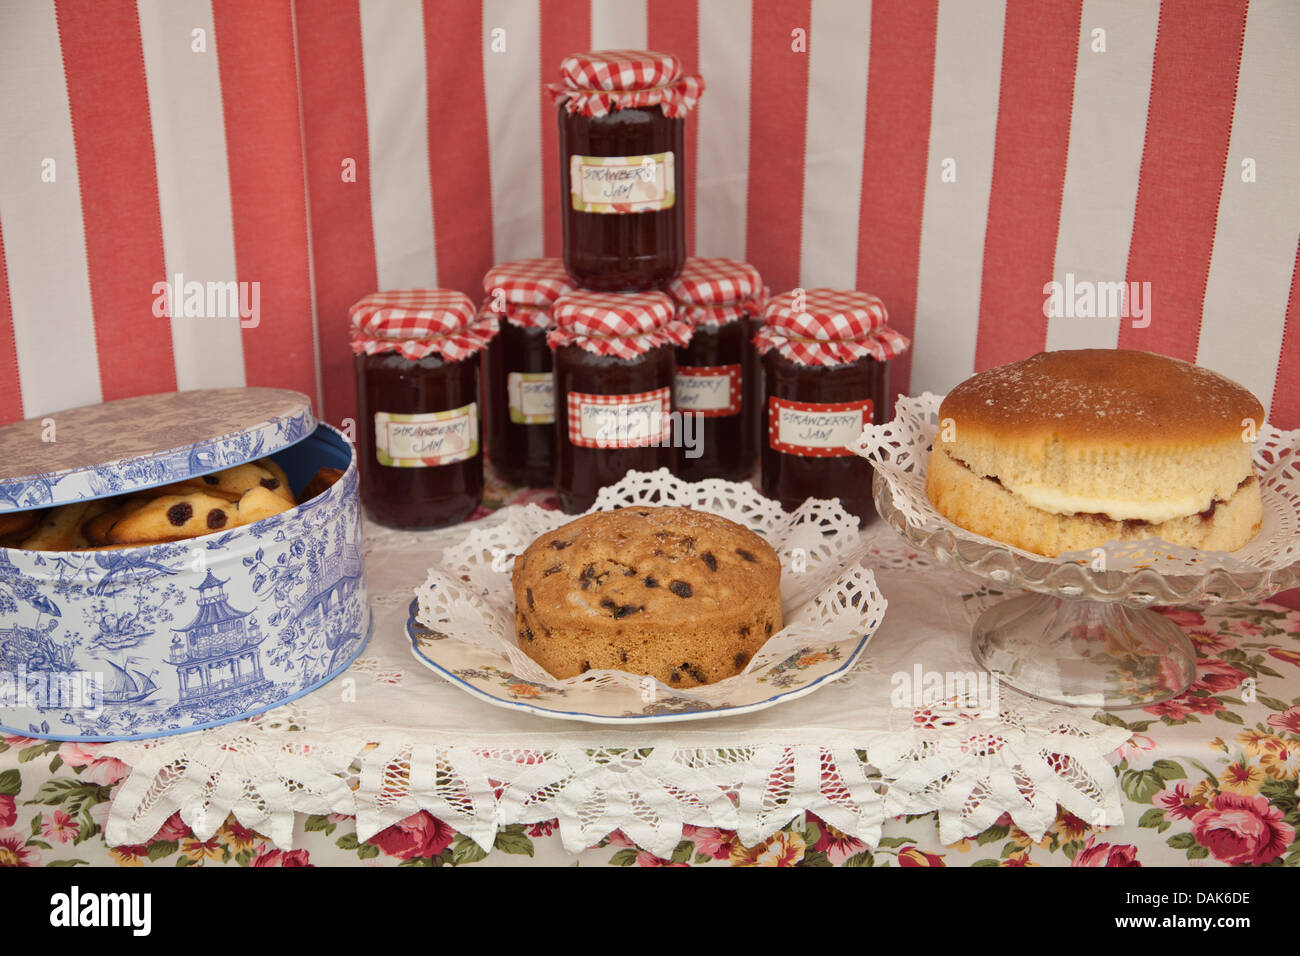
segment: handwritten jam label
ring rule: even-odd
[[[510,372],[507,376],[507,390],[510,421],[517,424],[549,424],[554,422],[554,395],[553,376],[551,372],[535,373]]]
[[[439,412],[411,414],[376,412],[375,418],[376,456],[379,464],[394,467],[425,467],[445,465],[469,459],[479,452],[479,428],[477,402],[462,407]]]
[[[678,366],[676,372],[674,400],[678,410],[695,412],[704,417],[723,417],[735,415],[740,412],[742,400],[742,368],[740,364],[716,366]]]
[[[620,448],[659,446],[667,445],[671,437],[671,390],[666,387],[651,391],[628,395],[598,395],[569,391],[567,398],[569,442],[579,447]]]
[[[769,400],[769,439],[771,447],[779,452],[806,457],[846,457],[854,454],[847,446],[859,437],[865,424],[873,421],[873,404],[870,399],[841,403],[820,403],[800,402],[771,396]]]
[[[675,205],[675,177],[674,154],[670,151],[660,154],[625,156],[591,156],[571,155],[570,160],[570,184],[572,209],[592,213],[632,213],[668,209]]]

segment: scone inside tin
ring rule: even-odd
[[[765,641],[783,627],[780,590],[781,567],[777,554],[761,536],[721,516],[686,508],[638,506],[585,515],[537,538],[515,561],[512,581],[516,604],[515,623],[519,648],[558,679],[574,677],[591,670],[610,669],[651,676],[677,688],[713,683],[741,672]]]

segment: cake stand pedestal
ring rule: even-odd
[[[1058,703],[1109,709],[1147,706],[1182,694],[1194,681],[1196,655],[1190,641],[1178,626],[1156,612],[1117,603],[1063,598],[1048,594],[1030,594],[999,603],[981,614],[973,626],[971,648],[976,661],[1002,683],[1029,695]]]

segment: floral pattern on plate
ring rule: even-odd
[[[416,659],[482,700],[499,706],[518,707],[540,715],[589,722],[629,723],[697,719],[754,711],[806,694],[825,682],[845,675],[859,660],[870,635],[844,641],[801,647],[795,654],[751,673],[727,700],[720,702],[705,701],[684,692],[665,696],[655,681],[646,677],[638,689],[593,682],[570,687],[524,678],[500,666],[504,659],[490,651],[439,636],[417,620],[418,603],[413,601],[406,629]]]

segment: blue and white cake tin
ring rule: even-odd
[[[266,520],[173,543],[112,550],[55,552],[0,548],[0,731],[39,738],[98,741],[145,738],[199,729],[251,716],[307,693],[342,672],[364,647],[371,625],[364,580],[357,460],[352,446],[336,429],[315,420],[307,396],[285,390],[247,388],[194,391],[133,398],[54,414],[0,428],[0,514],[110,496],[161,485],[269,456],[282,466],[297,494],[324,465],[343,470],[343,476],[319,496]]]

